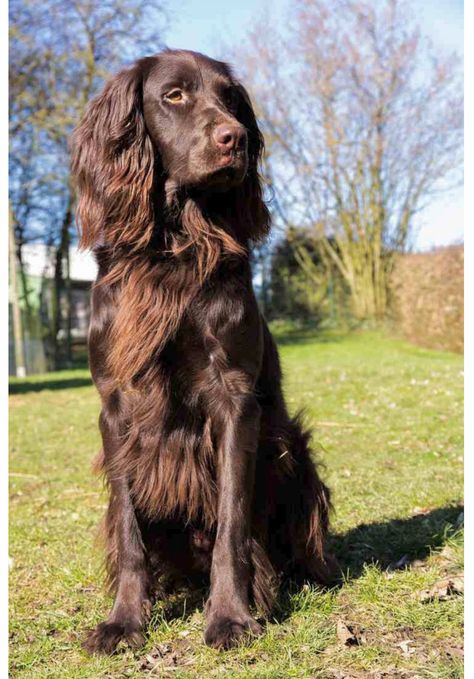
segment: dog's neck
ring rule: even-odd
[[[152,197],[154,224],[146,240],[141,238],[141,234],[136,234],[139,240],[135,247],[133,243],[109,240],[105,233],[95,249],[96,257],[104,262],[108,261],[108,268],[121,268],[122,263],[150,259],[155,262],[166,262],[176,265],[193,262],[200,280],[207,278],[221,259],[233,255],[246,258],[249,253],[249,241],[240,233],[238,216],[235,209],[236,195],[231,191],[215,194],[178,186],[175,181],[167,180],[155,187]],[[114,281],[118,280],[118,276],[113,275]]]
[[[155,227],[146,253],[155,257],[161,253],[166,259],[172,258],[175,264],[190,259],[195,265],[197,277],[201,283],[209,277],[223,257],[233,256],[248,257],[248,243],[240,237],[237,221],[232,209],[235,197],[231,191],[219,194],[200,191],[178,186],[174,181],[167,179],[154,194],[153,203],[155,218]]]

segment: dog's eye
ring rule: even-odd
[[[230,111],[235,111],[237,107],[237,93],[234,88],[230,87],[231,88],[226,89],[224,93],[224,100],[227,107]]]
[[[184,99],[184,94],[182,90],[177,88],[174,88],[165,94],[164,97],[166,100],[172,103],[180,103],[185,100]]]

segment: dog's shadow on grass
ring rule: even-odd
[[[426,559],[432,551],[443,547],[449,537],[459,525],[458,520],[464,508],[460,505],[438,508],[401,519],[394,519],[384,522],[375,522],[368,524],[362,524],[344,533],[330,536],[328,546],[330,552],[335,556],[346,579],[354,579],[362,574],[366,565],[377,563],[382,570],[404,558],[406,562]]]
[[[340,588],[346,582],[359,578],[364,572],[366,566],[376,565],[383,570],[390,566],[397,568],[399,563],[404,567],[408,567],[412,561],[424,561],[433,551],[441,549],[462,524],[463,505],[453,505],[448,507],[438,508],[402,519],[394,519],[383,522],[375,522],[368,524],[361,524],[344,533],[330,535],[328,542],[328,552],[336,558],[338,565],[333,582],[323,589],[327,590]],[[292,615],[299,607],[297,594],[302,587],[290,582],[282,586],[273,618],[281,623]]]
[[[336,557],[340,570],[330,588],[341,586],[344,581],[355,579],[362,575],[367,565],[377,564],[382,570],[402,559],[406,565],[415,560],[425,560],[433,550],[441,549],[459,525],[459,519],[463,509],[460,504],[436,509],[406,518],[360,525],[344,533],[331,535],[328,542],[329,551]],[[202,610],[208,593],[208,587],[202,583],[184,584],[170,595],[162,597],[154,608],[151,624],[152,628],[177,619],[188,620],[196,610]],[[301,589],[301,584],[287,582],[282,585],[271,619],[282,622],[291,616],[298,607],[298,597],[293,596]]]

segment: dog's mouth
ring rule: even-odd
[[[220,154],[215,154],[211,157],[198,161],[192,175],[186,179],[182,178],[178,183],[190,190],[200,193],[219,192],[225,191],[242,183],[247,172],[248,164],[248,156],[246,148],[234,149],[229,152]]]
[[[234,150],[229,153],[223,154],[217,158],[215,166],[208,173],[205,180],[210,186],[232,186],[241,183],[246,173],[248,164],[247,153],[243,150]]]
[[[188,184],[188,189],[194,189],[200,192],[221,192],[229,189],[242,183],[247,172],[248,161],[246,152],[238,150],[230,153],[223,154],[214,159],[212,163],[206,163],[207,166],[204,172],[200,172],[198,177],[193,181]]]
[[[233,166],[237,164],[240,160],[243,153],[238,151],[236,152],[231,152],[223,155],[218,159],[217,164],[219,168],[224,167]]]

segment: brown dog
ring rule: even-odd
[[[103,448],[99,461],[111,491],[106,518],[107,568],[115,602],[108,619],[91,633],[85,645],[92,652],[112,653],[120,640],[140,645],[156,579],[167,574],[210,573],[210,594],[207,606],[206,643],[228,649],[246,633],[257,634],[262,630],[249,611],[252,601],[264,613],[271,609],[279,576],[322,580],[327,573],[324,548],[330,502],[328,489],[319,479],[308,448],[308,434],[288,415],[281,391],[281,377],[277,350],[254,297],[249,259],[251,245],[266,236],[270,225],[257,167],[264,145],[248,95],[226,65],[192,52],[170,51],[141,60],[112,79],[89,107],[74,135],[72,167],[79,191],[78,217],[82,231],[82,245],[94,249],[100,270],[93,294],[89,342],[91,371],[102,400],[100,420]]]

